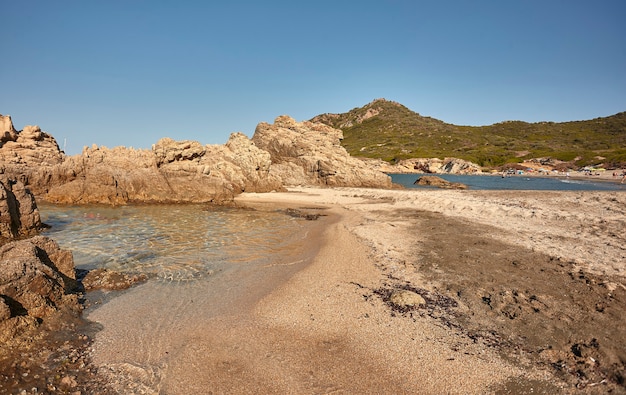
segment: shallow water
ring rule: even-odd
[[[591,176],[587,179],[572,178],[564,177],[544,177],[517,175],[508,177],[504,177],[493,175],[464,175],[442,174],[433,174],[450,182],[461,183],[467,185],[469,189],[476,190],[543,190],[566,191],[626,191],[626,184],[595,179]],[[390,174],[393,182],[402,185],[407,188],[433,188],[422,186],[414,185],[414,182],[425,174]]]
[[[205,369],[206,361],[223,346],[213,339],[226,331],[221,323],[233,316],[235,325],[255,303],[307,263],[310,244],[303,244],[309,235],[316,233],[314,222],[292,217],[283,212],[228,208],[203,205],[134,205],[118,207],[100,206],[60,206],[43,203],[39,205],[42,221],[52,227],[44,233],[73,253],[76,267],[83,269],[103,267],[125,272],[147,273],[152,279],[125,291],[102,293],[95,291],[87,296],[89,307],[83,316],[89,321],[88,330],[94,334],[89,356],[115,393],[161,393],[160,388],[166,383],[176,389],[167,393],[187,393],[188,383],[176,384],[179,371]],[[91,379],[85,372],[78,372],[75,377],[81,382]]]
[[[203,277],[237,264],[253,265],[267,263],[277,251],[281,250],[303,226],[302,222],[279,212],[269,212],[198,205],[132,205],[119,207],[99,206],[60,206],[43,203],[39,205],[42,221],[52,227],[44,233],[73,253],[76,267],[82,269],[106,268],[119,271],[144,273],[166,280],[186,280]]]

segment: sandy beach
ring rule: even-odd
[[[479,393],[626,393],[623,380],[626,355],[626,196],[622,193],[587,192],[521,192],[290,188],[288,192],[259,194],[247,193],[237,197],[236,204],[260,210],[291,208],[323,216],[310,222],[300,240],[272,264],[247,278],[230,279],[237,288],[188,284],[175,289],[148,283],[119,296],[87,315],[101,327],[92,346],[93,361],[114,392],[175,394],[196,393],[372,393],[470,394]],[[391,296],[400,292],[423,297],[415,306],[400,304]]]

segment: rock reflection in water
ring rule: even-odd
[[[42,221],[52,227],[45,233],[73,253],[76,267],[83,269],[105,268],[120,271],[145,273],[166,280],[188,280],[213,274],[233,264],[264,264],[277,251],[286,245],[302,226],[300,221],[280,213],[198,205],[137,205],[118,207],[94,206],[57,206],[43,203],[39,205]]]

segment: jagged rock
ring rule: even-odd
[[[270,172],[272,161],[271,155],[267,152],[257,147],[254,142],[242,133],[232,133],[227,143],[223,146],[212,146],[216,152],[212,155],[221,159],[217,169],[238,188],[237,193],[246,191],[255,192],[269,192],[275,190],[283,190],[282,181],[280,178]]]
[[[26,240],[42,251],[46,254],[39,254],[39,256],[45,264],[56,270],[62,278],[66,293],[74,292],[78,285],[76,278],[76,272],[72,253],[69,250],[61,249],[56,241],[44,236],[38,235]]]
[[[17,138],[17,131],[15,130],[10,116],[4,116],[0,114],[0,148],[6,141],[15,141]]]
[[[9,117],[2,117],[2,124],[8,140],[0,150],[0,172],[25,184],[38,197],[50,202],[72,204],[102,203],[115,205],[133,202],[159,203],[172,202],[207,202],[220,203],[229,202],[240,192],[266,192],[284,189],[284,185],[314,185],[380,187],[391,187],[391,179],[366,162],[350,157],[340,143],[343,136],[341,131],[324,125],[310,122],[299,123],[287,116],[278,117],[274,125],[260,123],[252,140],[241,133],[233,133],[225,145],[202,145],[195,141],[176,141],[169,138],[160,139],[149,151],[122,147],[110,148],[94,146],[86,147],[80,155],[65,157],[52,138],[37,127],[27,127],[21,132],[15,132]],[[12,149],[5,149],[7,145],[20,143],[22,147],[18,158],[13,156]]]
[[[63,163],[49,169],[49,190],[44,192],[42,197],[46,200],[57,203],[74,203],[83,204],[90,203],[123,204],[133,201],[165,201],[171,193],[164,178],[157,170],[154,156],[150,151],[130,149],[123,147],[109,148],[93,146],[84,148],[82,154],[67,158]]]
[[[460,183],[454,183],[441,178],[436,176],[423,176],[419,178],[413,183],[416,185],[429,186],[441,188],[446,189],[467,189],[467,185]]]
[[[55,139],[50,135],[44,132],[37,126],[25,126],[22,131],[16,131],[13,126],[12,121],[10,116],[0,116],[0,164],[36,166],[57,164],[63,161],[64,155],[60,149]]]
[[[33,195],[24,185],[21,181],[9,180],[0,178],[0,240],[5,239],[5,240],[28,236],[35,234],[42,228],[41,218]]]
[[[47,237],[37,236],[17,241],[6,241],[15,238],[29,236],[38,232],[42,226],[34,196],[21,181],[3,177],[0,186],[0,341],[5,343],[30,329],[36,328],[43,319],[62,309],[66,312],[78,312],[80,308],[77,297],[74,293],[77,287],[72,252],[60,249],[57,243]]]
[[[170,138],[163,138],[156,143],[153,147],[152,150],[156,157],[157,166],[178,161],[199,161],[201,157],[205,155],[206,150],[199,142],[186,140],[182,141],[176,141]]]
[[[0,298],[5,306],[0,306],[1,315],[5,319],[0,321],[0,340],[12,337],[21,329],[35,325],[42,320],[61,309],[67,309],[78,312],[80,308],[76,294],[71,293],[77,284],[74,277],[73,261],[69,252],[61,250],[55,242],[43,236],[36,236],[30,239],[10,242],[0,247]],[[5,313],[8,306],[9,314]]]
[[[176,141],[166,137],[154,144],[151,151],[130,149],[119,147],[112,149],[96,146],[84,149],[81,155],[67,158],[65,162],[50,169],[49,179],[52,186],[43,194],[46,200],[59,203],[93,203],[124,204],[130,202],[210,202],[219,203],[231,201],[235,195],[244,191],[265,192],[282,188],[280,179],[269,173],[271,159],[268,153],[257,148],[251,140],[241,133],[233,133],[225,145],[203,145],[194,141]]]
[[[274,124],[262,123],[258,124],[252,140],[258,147],[268,152],[271,156],[272,162],[271,173],[278,175],[285,185],[317,185],[390,188],[392,183],[390,177],[374,169],[365,162],[350,156],[340,143],[343,136],[343,132],[323,124],[305,121],[300,123],[288,116],[281,116],[276,118]]]

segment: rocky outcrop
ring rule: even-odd
[[[264,192],[282,189],[281,180],[269,173],[271,159],[268,153],[257,148],[251,140],[241,133],[234,133],[225,145],[203,145],[193,141],[176,141],[166,138],[156,143],[151,150],[138,150],[122,147],[110,148],[94,146],[86,147],[80,155],[65,157],[53,138],[36,127],[26,126],[22,132],[15,131],[10,116],[0,116],[1,135],[0,146],[0,173],[26,184],[39,198],[52,202],[85,204],[90,203],[123,204],[130,202],[212,202],[219,203],[231,201],[234,196],[244,191]]]
[[[24,237],[36,234],[42,227],[41,219],[39,213],[33,194],[27,189],[21,181],[0,178],[0,242],[17,238]]]
[[[284,185],[318,185],[391,188],[391,181],[388,176],[373,168],[366,162],[350,156],[340,143],[343,136],[343,132],[323,124],[305,121],[301,123],[287,116],[281,116],[275,119],[274,124],[260,123],[257,127],[252,139],[256,146],[268,152],[271,156],[272,163],[271,172],[281,179]]]
[[[9,141],[15,141],[17,138],[17,132],[14,127],[10,116],[4,116],[0,114],[0,146]]]
[[[10,242],[0,247],[0,341],[5,341],[12,338],[24,330],[35,327],[47,317],[62,309],[78,312],[80,308],[77,297],[73,292],[77,285],[74,273],[74,265],[71,252],[60,249],[57,243],[48,238],[41,236],[36,236],[30,239]]]
[[[342,131],[321,124],[308,122],[299,123],[287,116],[278,117],[274,125],[260,123],[252,140],[241,133],[233,133],[225,145],[203,145],[195,141],[178,141],[168,138],[161,139],[149,150],[118,147],[112,149],[97,146],[85,147],[82,154],[68,157],[61,152],[53,138],[36,127],[26,127],[21,133],[14,130],[10,117],[3,116],[0,124],[4,130],[0,150],[0,174],[22,182],[39,198],[50,202],[74,204],[100,203],[117,205],[132,202],[157,203],[194,202],[207,202],[220,203],[229,202],[240,192],[266,192],[283,189],[285,185],[316,185],[370,187],[391,187],[391,179],[366,162],[350,157],[340,143],[343,136]]]
[[[414,182],[415,185],[428,186],[440,188],[445,189],[468,189],[467,185],[460,183],[454,183],[446,180],[440,177],[434,176],[423,176],[419,178]]]
[[[399,161],[396,165],[391,166],[385,171],[397,173],[420,173],[443,174],[478,174],[482,173],[480,166],[475,163],[456,158],[446,158],[442,160],[438,158],[414,158]]]
[[[63,161],[64,155],[61,151],[55,139],[50,135],[44,132],[37,126],[25,126],[21,132],[15,130],[10,116],[6,116],[0,115],[0,164],[36,166],[57,164]]]
[[[41,172],[33,174],[30,181],[37,185],[46,186],[46,190],[40,191],[42,198],[55,203],[72,203],[81,204],[92,203],[125,204],[137,196],[148,198],[153,196],[155,191],[165,182],[157,171],[153,156],[148,151],[129,149],[122,147],[111,149],[94,146],[84,148],[82,154],[70,157],[60,164],[47,169],[46,174]]]
[[[52,185],[43,197],[48,201],[60,203],[93,203],[124,204],[130,202],[149,202],[153,203],[176,202],[206,202],[221,203],[231,201],[234,196],[244,191],[266,192],[282,188],[280,179],[268,173],[271,163],[270,155],[256,147],[249,138],[240,133],[234,133],[225,145],[203,145],[194,141],[176,141],[166,137],[154,144],[151,151],[130,149],[124,147],[108,148],[95,146],[84,149],[81,155],[70,157],[63,163],[52,168],[46,177]]]

